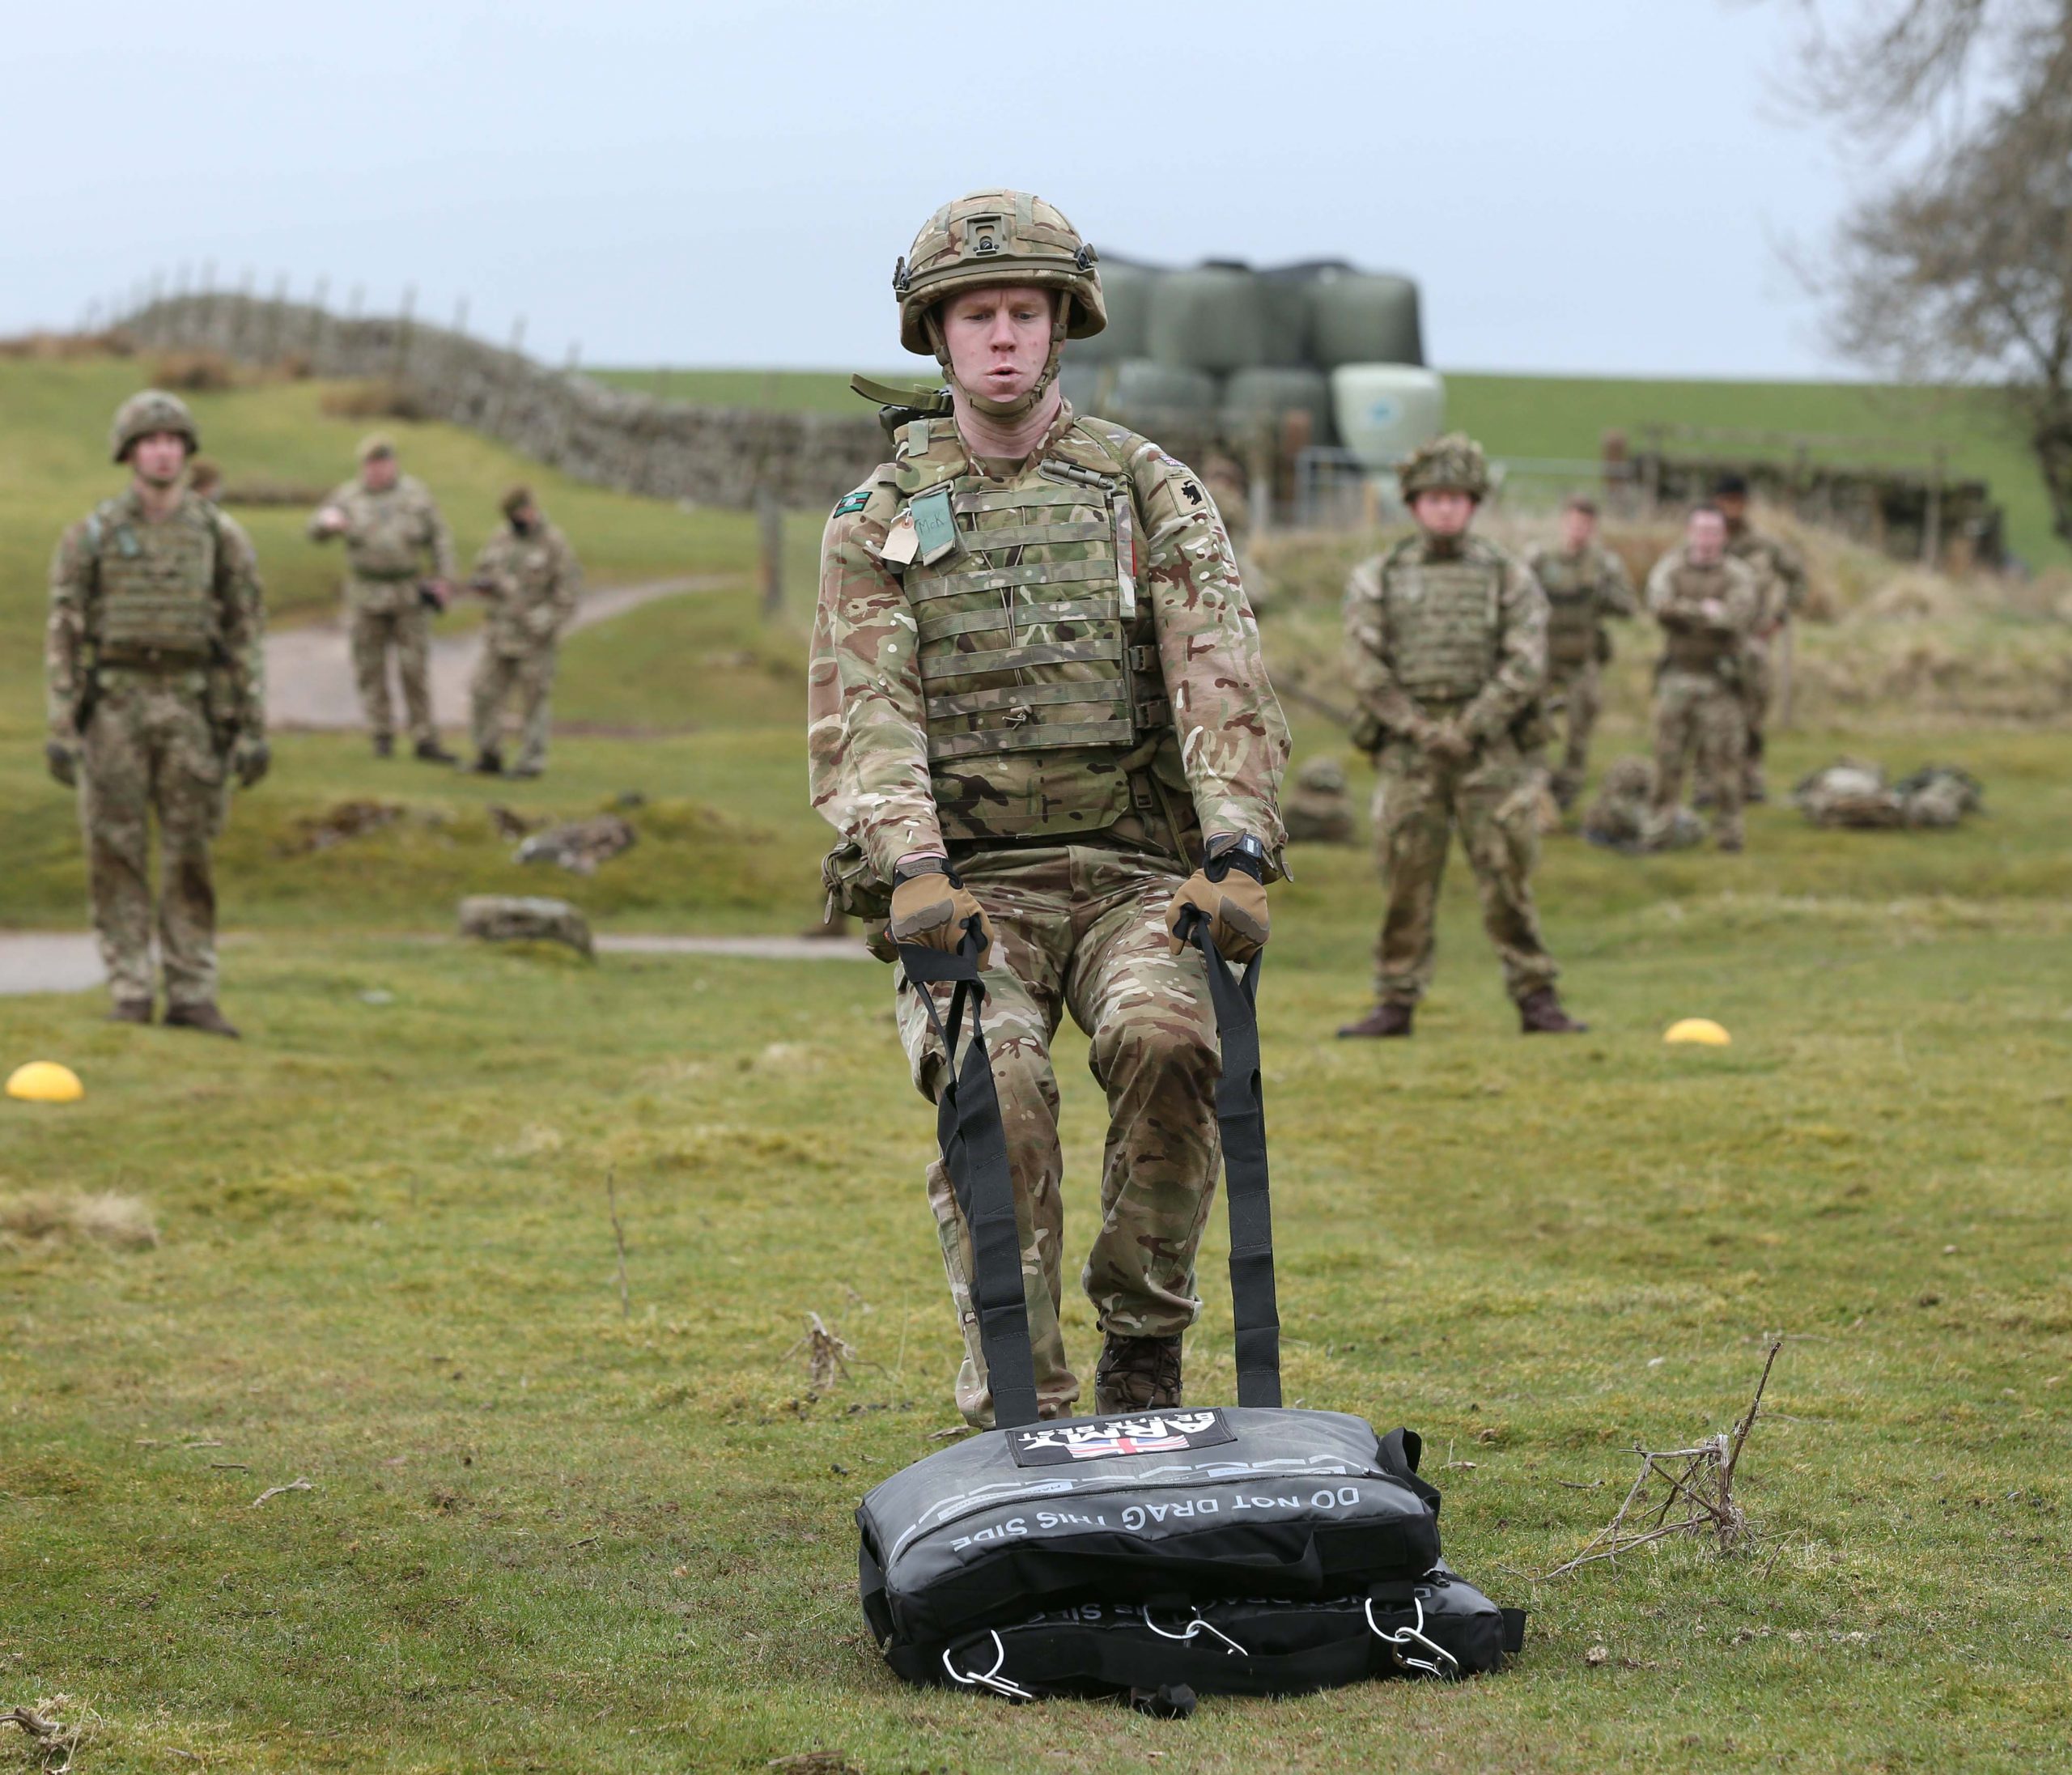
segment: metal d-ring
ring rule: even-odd
[[[1421,1598],[1412,1595],[1416,1617],[1412,1624],[1393,1633],[1384,1631],[1374,1619],[1372,1597],[1364,1599],[1363,1607],[1369,1629],[1389,1647],[1391,1658],[1401,1669],[1422,1671],[1437,1677],[1458,1676],[1460,1667],[1454,1656],[1423,1633],[1424,1613]],[[1404,1647],[1414,1645],[1430,1651],[1434,1659],[1443,1661],[1444,1667],[1430,1659],[1407,1655]]]
[[[950,1650],[946,1647],[942,1655],[943,1667],[956,1683],[966,1686],[981,1686],[1013,1700],[1034,1700],[1033,1692],[999,1675],[1005,1660],[1004,1645],[997,1630],[990,1634],[997,1654],[993,1667],[987,1672],[962,1673],[952,1664]]]

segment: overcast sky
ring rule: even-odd
[[[1773,82],[1791,52],[1794,8],[1705,0],[1347,0],[1347,3],[877,6],[627,0],[528,6],[435,0],[301,8],[243,0],[208,6],[104,0],[11,11],[0,128],[11,192],[0,240],[0,330],[74,321],[88,301],[212,259],[220,281],[365,288],[368,306],[389,307],[414,282],[421,315],[444,320],[465,295],[475,329],[501,338],[523,313],[532,347],[554,358],[578,340],[585,362],[879,367],[897,364],[889,274],[921,220],[949,195],[1003,182],[1039,191],[1110,250],[1166,261],[1342,257],[1422,281],[1428,350],[1442,367],[1794,377],[1845,372],[1823,348],[1818,313],[1780,262],[1779,242],[1819,240],[1849,187],[1819,136],[1776,120]]]

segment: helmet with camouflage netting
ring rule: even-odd
[[[1421,444],[1396,465],[1403,497],[1408,501],[1427,491],[1457,491],[1479,500],[1487,495],[1490,484],[1487,461],[1482,448],[1464,433],[1454,431]]]
[[[200,448],[198,431],[189,407],[177,397],[161,390],[146,389],[129,398],[117,410],[110,430],[111,458],[118,464],[125,461],[131,448],[141,440],[158,432],[173,432],[185,437],[190,455]]]
[[[1084,338],[1101,332],[1107,323],[1093,250],[1055,206],[1028,193],[994,189],[969,194],[942,206],[923,224],[907,253],[895,266],[894,285],[899,302],[902,345],[915,355],[940,355],[928,320],[936,304],[962,290],[1025,284],[1061,291],[1062,338]]]

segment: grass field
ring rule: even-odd
[[[1480,438],[1496,456],[1524,458],[1595,460],[1607,431],[1625,431],[1637,447],[1645,426],[1657,423],[1899,440],[1917,447],[1943,440],[1956,473],[1985,478],[2006,510],[2010,549],[2035,567],[2072,563],[2072,550],[2053,533],[2045,495],[2019,424],[1991,393],[1850,384],[1677,381],[1447,372],[1448,421]],[[847,386],[847,372],[624,369],[592,372],[602,380],[670,397],[792,410],[857,411],[863,405]],[[927,365],[917,359],[904,371],[877,372],[913,378]]]
[[[2034,1769],[2072,1755],[2066,1388],[2072,1386],[2072,1211],[2065,1170],[2072,1040],[2072,792],[2061,728],[1877,724],[1782,737],[1776,779],[1858,749],[1900,766],[1949,757],[1985,780],[1989,814],[1949,834],[1821,834],[1781,806],[1755,810],[1747,854],[1629,860],[1550,839],[1540,897],[1586,1038],[1520,1042],[1458,863],[1443,902],[1441,979],[1412,1043],[1351,1048],[1329,1032],[1363,1007],[1375,897],[1363,850],[1304,847],[1280,889],[1263,1011],[1289,1399],[1421,1430],[1456,1565],[1532,1618],[1518,1668],[1463,1688],[1377,1686],[1273,1703],[1212,1701],[1177,1726],[1093,1705],[1019,1709],[897,1686],[861,1628],[849,1513],[865,1487],[935,1447],[957,1353],[919,1177],[933,1121],[906,1081],[878,967],[499,950],[430,941],[469,889],[568,891],[607,928],[788,931],[815,910],[792,626],[759,628],[745,588],[658,603],[571,643],[554,774],[521,795],[373,761],[351,736],[289,736],[273,778],[235,807],[222,858],[226,1007],[248,1033],[238,1046],[100,1023],[96,997],[0,998],[0,1066],[47,1055],[81,1072],[80,1105],[0,1104],[0,1707],[57,1695],[92,1727],[77,1769],[750,1770],[816,1752],[834,1771],[1503,1769],[1589,1772],[1661,1760],[1813,1770]],[[1684,1545],[1548,1583],[1536,1579],[1606,1521],[1631,1471],[1630,1445],[1725,1429],[1777,1332],[1789,1339],[1739,1483],[1762,1540],[1749,1558]],[[67,802],[39,772],[33,609],[11,555],[0,609],[0,924],[79,924],[80,865]],[[0,547],[48,533],[100,479],[89,450],[59,465],[61,407],[103,423],[100,383],[64,404],[53,380],[43,409],[0,402]],[[576,812],[639,788],[642,844],[589,882],[510,865],[482,804]],[[625,502],[585,514],[629,573],[738,571],[748,538],[731,520]],[[1102,1133],[1081,1038],[1062,1037],[1070,1240],[1083,1245]],[[1231,1386],[1221,1229],[1212,1232],[1188,1366],[1197,1400]],[[40,1226],[77,1191],[138,1198],[159,1238],[129,1251]],[[299,821],[355,796],[401,799],[408,820],[322,853],[292,849]],[[519,465],[428,427],[409,447],[485,492]],[[856,1347],[850,1377],[815,1397],[796,1342],[816,1310]],[[294,387],[223,397],[220,438],[297,424]],[[1725,1021],[1731,1048],[1665,1049],[1658,1031],[1687,1013]],[[1634,745],[1638,677],[1620,678],[1601,755]],[[1091,1316],[1069,1299],[1068,1339],[1090,1365]],[[0,1768],[38,1764],[0,1727]],[[1339,743],[1305,716],[1302,756]],[[624,1306],[606,1180],[625,1238]]]

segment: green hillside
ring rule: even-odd
[[[1655,423],[1879,439],[1921,445],[1940,439],[1950,444],[1954,472],[1985,479],[2006,508],[2010,547],[2032,566],[2072,563],[2072,550],[2053,535],[2045,494],[2017,422],[1993,393],[1856,384],[1683,380],[1552,376],[1457,372],[1447,373],[1449,418],[1481,438],[1494,454],[1513,457],[1594,459],[1606,431],[1625,430],[1637,444],[1643,427]],[[592,372],[604,380],[669,397],[787,410],[854,412],[862,405],[848,389],[847,372],[615,368]]]

